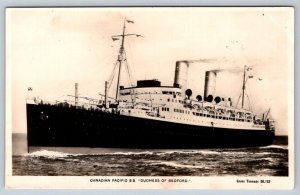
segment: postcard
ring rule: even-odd
[[[23,8],[6,8],[6,61],[6,188],[103,189],[293,189],[294,183],[294,9],[290,7],[103,7],[71,7]]]

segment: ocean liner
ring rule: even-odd
[[[207,70],[203,76],[205,82],[203,98],[200,94],[193,98],[191,89],[187,89],[188,70],[190,65],[194,61],[177,61],[175,67],[174,86],[163,86],[159,80],[138,80],[136,86],[125,87],[120,84],[120,75],[122,66],[128,69],[124,44],[127,36],[143,37],[142,35],[134,34],[126,34],[126,23],[134,23],[125,18],[122,35],[111,36],[113,40],[121,42],[118,56],[114,70],[117,74],[116,94],[114,98],[108,95],[111,88],[112,78],[105,82],[105,93],[100,95],[99,99],[78,96],[78,84],[75,82],[75,95],[70,95],[73,101],[58,101],[52,103],[33,97],[29,95],[26,102],[27,120],[27,131],[28,147],[92,147],[115,148],[162,149],[182,149],[215,148],[258,147],[272,144],[275,134],[274,121],[270,118],[268,113],[259,118],[250,110],[244,108],[244,101],[246,81],[250,77],[247,73],[248,67],[244,67],[242,84],[241,107],[233,106],[233,101],[229,98],[215,96],[216,80],[218,72],[213,70]],[[28,93],[31,94],[32,88],[28,88]]]

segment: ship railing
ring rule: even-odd
[[[91,110],[104,111],[104,105],[94,104],[95,103],[81,102],[77,102],[77,105],[75,101],[61,101],[55,100],[57,101],[50,101],[40,100],[36,102],[39,105],[45,105],[61,107],[69,108],[82,109],[87,110]]]
[[[254,124],[253,127],[258,128],[265,128],[265,125],[258,124]]]
[[[40,100],[35,102],[37,103],[35,104],[49,106],[54,106],[68,108],[72,109],[89,110],[100,112],[102,112],[114,114],[120,114],[120,110],[123,107],[118,107],[118,105],[114,104],[109,104],[109,108],[105,108],[104,104],[96,104],[87,102],[83,102],[79,101],[78,102],[65,100],[66,101],[61,101],[55,100],[57,101],[50,101]],[[124,105],[123,109],[129,109],[132,108],[132,106],[129,108],[128,106],[129,104],[125,106]],[[143,110],[147,110],[149,109],[141,108],[139,109]]]
[[[265,130],[269,130],[274,131],[275,129],[275,127],[273,123],[271,122],[270,124],[270,120],[265,120],[257,119],[253,121],[254,125],[252,126],[260,128],[265,128]]]
[[[264,121],[259,120],[255,120],[254,123],[256,125],[264,125]]]
[[[228,120],[244,122],[253,122],[252,116],[249,114],[250,115],[244,114],[239,114],[233,110],[229,110],[229,112],[228,112],[225,110],[217,109],[215,110],[210,107],[205,107],[207,108],[199,109],[194,109],[196,110],[192,111],[193,115],[203,117],[213,118],[217,119]]]

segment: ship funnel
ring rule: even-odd
[[[204,98],[206,99],[209,95],[213,96],[215,95],[215,91],[216,81],[217,73],[214,71],[206,71],[205,75],[205,79],[204,94]]]
[[[175,70],[174,83],[174,87],[178,87],[181,88],[181,94],[184,95],[187,87],[187,80],[189,65],[188,61],[177,61],[176,64]]]

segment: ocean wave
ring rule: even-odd
[[[158,151],[157,153],[158,155],[173,154],[201,154],[208,155],[213,154],[213,155],[222,153],[219,151],[217,151],[213,149],[212,150],[206,149],[198,149],[196,150],[174,150]]]
[[[166,155],[179,154],[177,155],[184,154],[202,154],[206,155],[211,154],[219,154],[221,153],[217,151],[205,150],[200,150],[202,151],[196,150],[186,151],[174,150],[170,150],[166,151],[156,150],[151,151],[146,150],[148,151],[138,151],[134,152],[130,151],[118,152],[107,152],[84,154],[74,154],[77,155],[122,155],[126,156],[139,155],[158,155],[156,156]]]
[[[201,153],[199,154],[208,155],[219,155],[223,152],[211,150],[202,150],[197,152]]]
[[[283,149],[287,150],[288,148],[288,146],[286,145],[271,145],[267,146],[259,147],[261,148],[274,148]]]
[[[257,152],[254,154],[261,156],[267,155],[271,155],[273,153],[271,152]]]
[[[249,152],[247,151],[239,151],[233,150],[235,151],[224,151],[220,152],[221,154],[230,155],[242,155],[249,154]]]
[[[265,157],[267,158],[261,158],[261,160],[266,160],[272,163],[276,161],[274,159],[270,157]]]
[[[74,153],[69,150],[67,152],[62,149],[58,149],[58,151],[49,150],[45,149],[40,150],[25,154],[23,155],[28,156],[34,156],[39,157],[37,156],[52,157],[58,157],[77,156],[81,156],[85,155],[92,156],[103,155],[107,156],[112,155],[122,155],[126,156],[141,155],[158,155],[156,156],[166,155],[179,154],[177,155],[184,154],[197,154],[208,155],[213,154],[213,155],[217,154],[221,154],[223,152],[213,150],[209,150],[205,149],[201,150],[152,150],[140,151],[142,150],[135,151],[131,150],[127,151],[115,151],[117,150],[109,151],[105,150],[105,151],[100,150],[83,152],[82,150],[82,153],[75,152],[76,148],[75,147],[74,152]]]
[[[55,150],[47,149],[43,149],[22,155],[36,157],[59,158],[81,156],[115,156],[113,155],[122,156],[137,156],[142,155],[140,156],[152,155],[156,156],[175,155],[215,155],[247,155],[250,153],[254,153],[257,155],[268,155],[271,153],[262,149],[283,149],[287,150],[288,146],[269,145],[271,146],[258,147],[259,150],[251,151],[253,150],[248,148],[236,149],[213,149],[179,150],[134,150],[136,149],[128,150],[108,149],[104,149],[96,148],[92,150],[89,149],[85,150],[78,151],[77,148],[74,148],[74,151],[69,149],[68,151],[61,149]]]
[[[69,153],[61,151],[43,150],[39,150],[34,152],[23,154],[23,156],[36,157],[40,157],[59,158],[74,156],[89,156],[114,155],[130,155],[128,156],[137,155],[151,155],[157,153],[157,152],[148,151],[136,152],[100,152],[88,153],[90,152],[84,153]]]
[[[161,162],[154,162],[149,164],[154,165],[163,165],[171,167],[182,168],[191,168],[195,169],[196,168],[201,169],[205,169],[205,166],[196,165],[192,164],[194,165],[181,164],[171,161],[165,161]]]
[[[82,149],[74,148],[47,148],[39,149],[23,155],[13,156],[13,173],[16,175],[63,175],[74,176],[99,175],[103,176],[107,175],[114,176],[155,176],[153,175],[167,176],[171,175],[176,176],[220,176],[231,175],[284,176],[288,176],[288,164],[287,151],[279,148],[285,148],[277,145],[259,148],[227,149],[203,149],[163,150],[111,149],[92,149],[86,148]]]
[[[152,155],[156,153],[154,152],[149,151],[145,151],[143,152],[118,152],[104,153],[99,154],[101,155]],[[96,153],[92,154],[89,155],[100,155]]]
[[[23,156],[30,157],[40,157],[57,158],[61,158],[71,156],[73,156],[73,154],[66,153],[62,152],[55,151],[43,150],[39,150],[41,151],[36,151],[31,153],[23,154]]]

